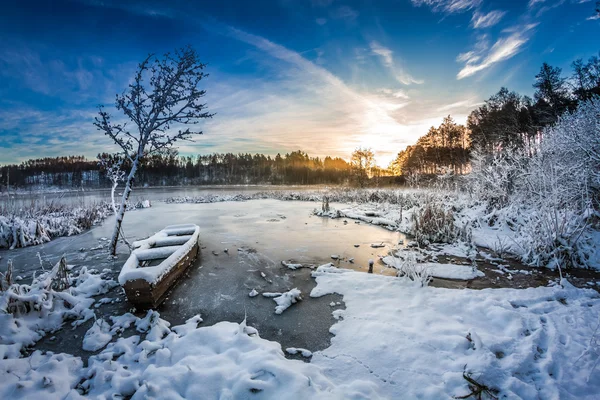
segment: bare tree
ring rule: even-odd
[[[366,183],[371,176],[371,172],[375,165],[374,159],[374,155],[373,151],[369,148],[360,148],[355,149],[351,156],[351,162],[350,162],[354,177],[360,186],[360,187],[364,187]]]
[[[115,194],[116,189],[118,186],[119,182],[123,182],[126,176],[126,172],[121,169],[123,162],[123,158],[115,158],[115,160],[109,159],[109,157],[103,157],[99,155],[99,165],[104,169],[106,176],[111,182],[111,202],[114,214],[117,214],[118,210],[116,205]]]
[[[201,102],[206,92],[199,88],[200,81],[209,75],[203,72],[207,65],[200,62],[197,52],[189,46],[178,50],[174,54],[168,53],[161,59],[152,53],[139,65],[133,81],[123,93],[116,96],[116,109],[124,114],[131,122],[131,129],[128,123],[116,123],[111,120],[111,116],[101,107],[94,123],[97,128],[112,139],[121,149],[125,158],[130,162],[131,168],[125,179],[125,186],[116,219],[110,247],[112,256],[116,254],[116,249],[127,202],[130,196],[136,172],[147,155],[168,150],[177,140],[188,140],[195,134],[202,134],[202,131],[193,131],[189,128],[175,130],[183,125],[199,123],[201,119],[209,118],[213,115],[205,111],[207,105]]]

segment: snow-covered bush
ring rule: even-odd
[[[417,208],[412,215],[413,224],[409,233],[414,236],[415,241],[421,246],[425,246],[431,243],[454,243],[460,240],[466,241],[470,241],[470,231],[466,226],[462,229],[458,228],[455,222],[454,213],[452,210],[446,210],[442,203],[431,201],[425,204],[422,208]]]
[[[487,202],[489,209],[502,208],[508,205],[510,200],[510,196],[514,193],[518,171],[517,165],[523,165],[523,158],[520,152],[511,150],[502,153],[486,154],[475,150],[472,155],[472,171],[466,178],[466,182],[469,189],[475,199]]]
[[[505,224],[514,232],[512,249],[526,263],[539,266],[570,266],[587,267],[591,266],[592,233],[598,226],[600,191],[600,98],[581,103],[574,112],[563,115],[556,125],[548,127],[543,131],[538,142],[532,145],[527,151],[506,149],[493,155],[474,154],[473,171],[467,180],[474,197],[487,203],[490,226],[497,224],[497,217],[503,215]]]
[[[400,277],[406,277],[417,283],[422,287],[427,287],[432,278],[432,275],[429,266],[426,264],[418,264],[416,256],[414,252],[409,252],[402,257],[404,258],[388,257],[387,261],[392,263],[388,266],[398,269],[397,276]]]
[[[0,248],[8,248],[12,249],[45,243],[56,237],[78,234],[90,228],[95,224],[100,222],[112,213],[109,203],[103,202],[73,207],[63,204],[52,203],[45,205],[32,204],[28,207],[12,209],[5,207],[0,209]]]

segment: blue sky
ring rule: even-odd
[[[117,150],[92,124],[98,104],[113,105],[115,94],[124,90],[137,65],[149,52],[162,53],[189,43],[198,50],[210,76],[205,82],[209,110],[217,113],[213,119],[202,123],[204,135],[179,146],[181,154],[220,152],[282,153],[300,149],[317,156],[332,155],[347,158],[356,146],[372,147],[380,164],[385,165],[399,152],[449,113],[462,123],[470,111],[503,86],[531,96],[533,80],[543,61],[562,68],[570,75],[570,63],[577,58],[586,59],[600,51],[600,20],[594,18],[593,0],[535,0],[513,1],[471,0],[396,0],[374,1],[331,0],[225,1],[114,1],[110,0],[48,1],[2,1],[0,20],[0,165],[36,157],[82,154],[93,158],[99,152]]]

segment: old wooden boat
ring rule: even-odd
[[[199,226],[192,224],[168,226],[147,239],[139,241],[133,243],[133,251],[121,270],[118,280],[125,291],[129,301],[138,308],[144,309],[157,307],[165,298],[170,288],[174,286],[177,280],[196,259],[199,252]]]

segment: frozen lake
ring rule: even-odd
[[[249,194],[265,191],[285,191],[289,190],[298,191],[305,191],[325,188],[325,186],[314,185],[306,186],[248,185],[223,185],[219,186],[190,186],[141,188],[135,187],[131,195],[131,200],[149,200],[152,202],[160,201],[170,197],[200,196],[211,195],[222,195]],[[110,189],[95,189],[91,190],[45,193],[33,192],[21,192],[8,196],[5,192],[0,195],[0,205],[10,202],[19,206],[29,204],[33,201],[43,204],[45,203],[56,202],[79,205],[80,204],[90,204],[102,201],[110,201]],[[120,185],[116,191],[117,194],[122,193],[123,185]]]
[[[326,296],[315,299],[308,296],[315,284],[307,267],[294,271],[282,266],[281,260],[316,266],[334,261],[338,266],[366,271],[369,259],[375,259],[375,273],[394,273],[378,261],[378,255],[384,255],[405,237],[400,233],[350,220],[321,218],[312,215],[312,210],[322,204],[311,202],[268,200],[253,200],[244,202],[226,202],[207,204],[169,204],[154,202],[152,208],[132,211],[126,214],[123,227],[126,237],[131,240],[144,238],[170,224],[193,223],[200,225],[201,256],[158,310],[162,317],[177,325],[199,312],[207,325],[222,321],[240,322],[247,315],[248,324],[257,328],[262,337],[280,342],[284,346],[302,347],[313,351],[325,348],[330,344],[329,328],[335,321],[330,312],[344,306],[339,296]],[[106,244],[112,230],[113,217],[82,235],[58,238],[46,244],[22,249],[0,251],[0,270],[6,269],[6,259],[12,258],[16,269],[15,275],[21,275],[26,283],[39,267],[38,252],[47,262],[47,268],[64,254],[69,264],[111,270],[115,280],[128,254],[125,248],[120,248],[120,255],[115,259],[108,258],[106,248],[94,249]],[[78,348],[79,355],[86,356],[78,342],[89,325],[85,324],[74,332],[67,328],[52,341],[44,339],[36,346],[41,349],[73,352],[73,348]],[[302,291],[304,300],[294,305],[281,315],[274,315],[275,301],[261,296],[250,298],[247,294],[253,289],[263,292],[283,292],[296,287]],[[102,315],[122,314],[131,308],[119,288],[109,293],[108,297],[120,298],[120,302],[101,306],[97,311]],[[346,260],[354,257],[354,263],[331,260],[332,254]],[[370,243],[384,243],[384,248],[371,248]],[[262,278],[261,271],[268,277]]]

